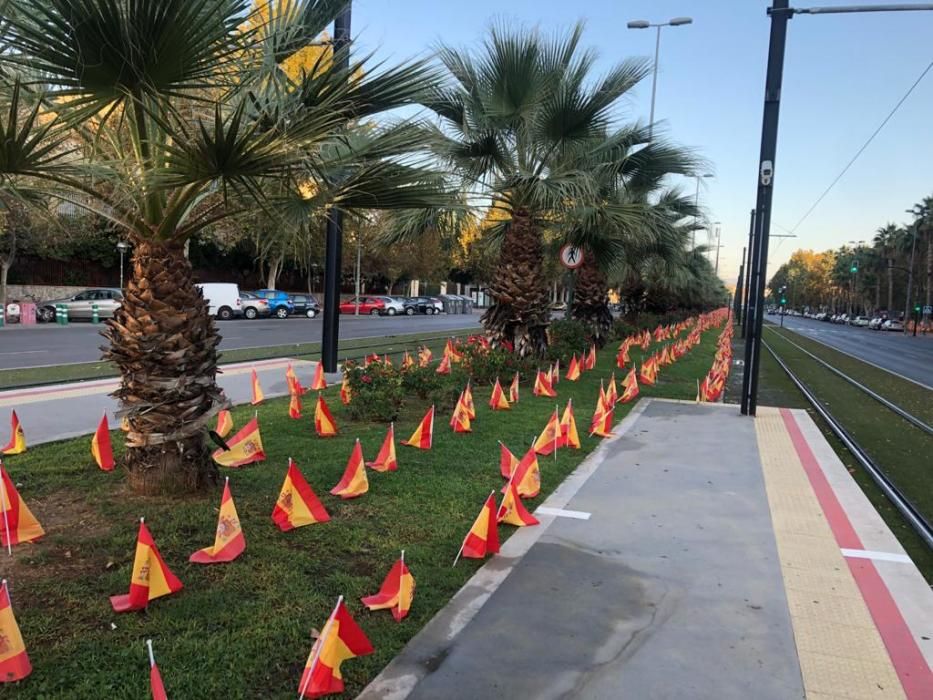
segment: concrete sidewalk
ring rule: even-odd
[[[785,504],[784,485],[809,483],[776,411],[749,421],[732,406],[655,401],[642,401],[617,430],[619,437],[605,443],[538,509],[561,508],[565,515],[544,515],[541,526],[519,530],[360,696],[363,700],[408,698],[454,700],[493,697],[535,698],[746,699],[921,697],[931,679],[922,655],[905,658],[900,649],[887,650],[876,626],[897,625],[889,608],[878,612],[853,571],[850,575],[825,517],[805,526],[821,542],[819,554],[794,534],[803,507],[813,518],[820,509],[813,494],[793,493],[794,503]],[[933,597],[914,566],[901,563],[901,574],[911,581],[895,605],[910,619],[899,627],[895,647],[926,644],[922,630],[933,623]],[[833,621],[820,616],[819,602],[843,609],[847,619]],[[909,695],[900,685],[905,675],[920,679]],[[826,442],[815,428],[803,432],[812,443]],[[802,573],[800,552],[811,554]]]

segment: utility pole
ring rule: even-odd
[[[743,302],[741,325],[741,338],[745,339],[748,314],[748,309],[752,286],[752,254],[754,250],[756,213],[753,208],[750,213],[750,220],[747,253],[747,258],[745,262],[746,280]]]
[[[746,249],[743,247],[736,288],[733,300],[733,323],[740,323],[742,314],[742,304],[744,292],[744,274],[746,253]]]
[[[339,309],[341,284],[343,229],[343,212],[338,208],[332,205],[328,209],[325,235],[326,243],[324,279],[324,305],[322,323],[322,351],[321,358],[325,372],[335,372],[337,368],[337,359],[339,335]],[[350,39],[351,15],[351,3],[335,20],[333,49],[336,66],[345,71],[349,70],[349,53],[347,49]]]

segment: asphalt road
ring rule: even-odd
[[[90,362],[100,359],[100,347],[105,341],[99,336],[100,326],[84,322],[73,322],[64,327],[53,324],[40,324],[28,327],[8,326],[0,329],[0,369],[20,368]],[[217,323],[223,339],[219,347],[223,350],[274,346],[321,341],[322,323],[319,317],[315,319],[293,317],[288,319],[238,320]],[[471,315],[401,316],[396,317],[340,316],[340,339],[375,338],[403,334],[430,332],[442,333],[446,330],[478,327],[481,312],[477,311]]]
[[[876,331],[863,328],[828,323],[806,318],[789,316],[784,318],[784,327],[795,331],[808,338],[859,358],[929,387],[933,387],[933,337],[925,336],[912,337],[896,332]],[[767,320],[779,323],[779,316],[769,316]]]

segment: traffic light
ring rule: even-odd
[[[787,302],[786,298],[782,296],[780,300],[780,304],[783,306],[785,306]]]
[[[858,267],[859,264],[857,259],[853,261],[850,270],[851,273],[853,274],[857,273],[859,268]]]
[[[915,313],[918,313],[918,315],[921,311],[921,307],[918,303],[914,308]]]

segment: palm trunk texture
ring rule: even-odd
[[[539,231],[526,210],[516,210],[503,240],[497,269],[488,291],[494,301],[481,320],[492,343],[498,347],[508,341],[520,356],[541,357],[547,349],[547,329],[549,317],[548,290],[543,271],[543,254]]]
[[[573,302],[571,308],[572,317],[584,323],[598,348],[604,347],[608,340],[613,320],[608,304],[608,286],[604,275],[589,252],[584,258],[584,263],[578,270],[574,290]]]
[[[134,240],[132,272],[122,305],[103,334],[111,343],[104,356],[120,367],[121,386],[113,395],[121,400],[129,423],[123,462],[129,474],[130,487],[135,493],[156,494],[196,491],[217,480],[218,471],[205,440],[209,422],[226,403],[216,383],[218,335],[201,292],[194,284],[192,269],[181,244]]]

